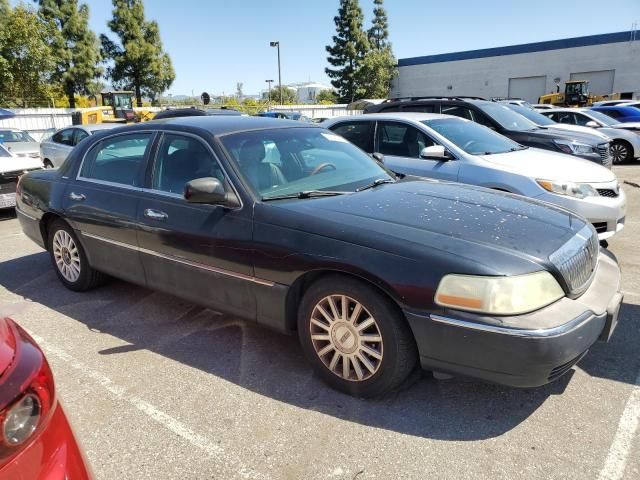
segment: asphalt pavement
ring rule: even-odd
[[[166,295],[115,280],[96,290],[79,294],[65,289],[55,276],[47,254],[24,236],[13,213],[0,213],[0,313],[9,314],[35,337],[46,353],[54,371],[58,393],[98,479],[496,479],[640,479],[640,164],[614,168],[628,196],[627,226],[609,245],[622,266],[625,297],[618,328],[609,344],[596,344],[574,370],[553,384],[538,389],[520,390],[460,379],[436,380],[427,375],[408,389],[377,400],[358,400],[331,390],[315,377],[294,337],[287,337]]]

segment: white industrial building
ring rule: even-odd
[[[542,94],[555,91],[558,82],[562,91],[566,80],[589,80],[591,94],[625,93],[625,98],[640,98],[640,31],[621,32],[478,50],[400,59],[398,63],[399,73],[391,93],[392,97],[467,95],[485,97],[519,97],[535,103]]]

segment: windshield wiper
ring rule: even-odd
[[[376,186],[388,183],[395,183],[395,180],[391,179],[380,178],[375,180],[371,183],[356,189],[356,192],[360,192],[369,189],[376,187]]]
[[[311,190],[306,191],[301,191],[296,193],[280,195],[276,196],[268,197],[262,197],[262,201],[266,201],[297,198],[298,199],[305,199],[315,197],[331,196],[335,196],[345,194],[350,192],[337,191]]]

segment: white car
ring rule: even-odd
[[[549,104],[533,104],[532,106],[534,110],[551,110],[557,108],[555,105]]]
[[[40,158],[39,145],[37,141],[30,136],[28,132],[16,128],[0,127],[0,144],[3,144],[10,152],[19,157]]]
[[[640,160],[640,123],[633,122],[621,123],[603,113],[586,108],[559,108],[551,111],[539,112],[543,115],[560,124],[553,127],[557,129],[560,125],[574,126],[585,126],[608,136],[611,140],[611,145],[610,149],[613,162],[618,164],[627,161],[635,160]]]
[[[20,175],[33,170],[42,169],[42,164],[39,158],[35,158],[27,156],[18,156],[9,151],[5,146],[0,144],[0,209],[11,208],[15,207],[16,201],[16,197],[15,193],[18,179]]]
[[[564,207],[588,219],[594,226],[601,242],[613,236],[624,227],[626,211],[626,197],[613,171],[592,162],[565,154],[523,146],[475,122],[454,116],[423,113],[391,113],[387,114],[370,114],[336,118],[325,121],[323,125],[371,154],[383,154],[385,166],[395,172],[471,184],[522,195]],[[510,215],[526,214],[526,212],[505,212],[504,216],[495,221],[507,221]]]
[[[45,168],[59,168],[72,150],[80,141],[96,132],[117,127],[123,125],[120,123],[104,123],[102,124],[81,125],[66,127],[55,132],[40,143],[40,154]]]

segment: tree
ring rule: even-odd
[[[374,49],[366,54],[363,64],[358,73],[359,81],[363,87],[363,98],[370,98],[374,99],[387,98],[392,87],[393,80],[397,74],[397,62],[393,55],[390,47],[386,47],[380,50]]]
[[[326,68],[325,72],[332,79],[331,83],[337,90],[341,101],[351,102],[362,96],[363,90],[358,80],[358,72],[363,62],[365,55],[369,48],[369,43],[363,28],[363,13],[357,0],[340,0],[340,7],[337,15],[334,19],[337,34],[332,37],[333,45],[326,46],[326,50],[329,54],[327,59],[332,68]]]
[[[242,100],[244,96],[243,91],[243,82],[237,82],[236,85],[236,96],[240,101]]]
[[[321,104],[333,104],[337,103],[338,99],[337,94],[332,90],[327,89],[319,92],[316,96],[316,101]]]
[[[282,86],[282,104],[293,104],[297,103],[297,94],[295,89],[289,88],[285,86]],[[280,94],[278,88],[271,88],[271,101],[273,102],[279,99]],[[262,95],[263,100],[268,100],[268,91],[264,91]]]
[[[0,102],[7,104],[18,98],[22,99],[22,106],[27,107],[29,97],[41,99],[49,97],[49,85],[55,62],[50,46],[54,35],[52,24],[42,20],[33,9],[20,4],[13,9],[8,9],[5,1],[2,6],[4,13],[0,30],[0,97]]]
[[[174,82],[175,75],[170,58],[163,50],[159,29],[157,22],[145,20],[144,7],[142,0],[113,0],[113,19],[108,22],[109,29],[118,37],[119,43],[113,41],[105,35],[101,35],[101,39],[104,55],[108,58],[113,60],[113,65],[107,69],[107,74],[115,87],[130,90],[134,90],[138,106],[142,106],[142,96],[144,95],[154,100]]]
[[[52,46],[56,57],[56,70],[52,80],[60,83],[68,99],[69,106],[75,109],[75,93],[85,95],[90,93],[90,83],[102,75],[103,70],[100,66],[101,57],[100,46],[96,35],[89,27],[89,7],[85,4],[78,4],[78,0],[36,0],[39,4],[40,16],[55,25],[55,34]]]
[[[373,49],[381,50],[390,45],[388,42],[388,24],[387,13],[383,6],[383,0],[374,0],[374,18],[372,23],[372,27],[368,30],[368,39]]]

